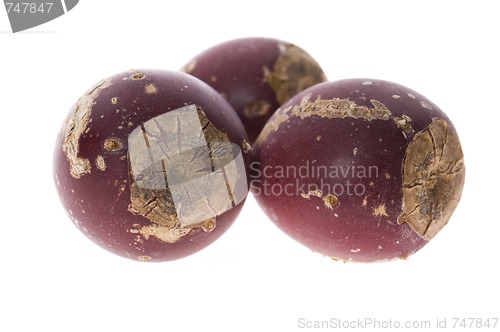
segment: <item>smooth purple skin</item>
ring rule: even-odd
[[[275,131],[271,131],[265,140],[260,136],[254,148],[254,162],[252,166],[252,189],[258,202],[273,222],[287,234],[314,251],[336,259],[369,262],[408,257],[428,243],[405,223],[398,225],[397,218],[401,212],[402,196],[402,162],[413,135],[404,136],[401,129],[396,127],[394,121],[371,120],[348,118],[335,118],[331,119],[314,116],[303,118],[292,116]],[[287,102],[274,114],[269,123],[279,118],[287,107],[300,104],[304,96],[310,95],[310,100],[315,100],[318,95],[322,99],[347,98],[357,104],[372,107],[370,99],[376,99],[382,103],[396,116],[409,115],[416,133],[429,126],[434,118],[444,119],[453,128],[450,120],[436,105],[418,93],[395,83],[369,79],[350,79],[319,84],[302,92]],[[308,160],[310,165],[333,165],[346,168],[350,166],[375,166],[378,170],[378,177],[360,178],[356,176],[337,179],[328,177],[316,178],[312,176],[292,178],[266,177],[263,173],[266,167],[270,170],[275,170],[277,166],[303,166]],[[312,196],[308,199],[301,196],[300,192],[307,192],[308,184],[316,185],[321,189],[322,181],[332,188],[337,183],[342,184],[346,192],[346,180],[361,184],[366,190],[366,195],[338,195],[339,204],[331,209],[325,206],[320,198]],[[297,188],[305,184],[304,190],[299,190],[290,195],[273,193],[270,189],[265,194],[264,181],[268,181],[268,188],[285,187],[288,183]],[[374,210],[383,203],[387,215],[374,215]]]
[[[172,244],[164,242],[153,236],[146,237],[130,230],[153,224],[142,215],[135,215],[129,211],[130,199],[130,179],[128,155],[128,136],[137,126],[154,117],[190,104],[200,105],[214,126],[227,134],[232,142],[240,146],[244,151],[243,145],[247,138],[243,125],[229,104],[213,89],[199,80],[186,74],[168,71],[150,70],[139,70],[120,73],[111,77],[111,84],[98,95],[92,108],[88,131],[80,137],[78,158],[88,158],[92,167],[91,172],[77,179],[70,174],[70,165],[66,154],[63,150],[64,134],[64,124],[57,138],[54,156],[54,176],[58,192],[63,206],[78,228],[89,238],[100,246],[118,255],[137,260],[165,261],[177,259],[194,253],[204,248],[216,240],[232,225],[243,205],[244,199],[240,204],[216,217],[216,227],[212,232],[199,231],[193,235],[189,234]],[[104,147],[105,140],[113,137],[123,142],[123,147],[117,151],[107,151]],[[103,171],[97,168],[95,162],[99,156],[103,156],[107,168]],[[153,83],[158,90],[153,94],[145,93],[145,87]],[[131,79],[135,72],[146,75],[143,79],[135,80]],[[242,153],[247,166],[249,158],[247,153]]]
[[[276,93],[266,80],[264,67],[272,71],[281,54],[280,47],[291,44],[280,40],[265,38],[244,38],[229,41],[215,46],[201,53],[188,63],[183,70],[207,83],[224,96],[239,115],[247,131],[251,143],[254,142],[270,116],[282,105],[277,99]],[[256,101],[263,101],[269,103],[269,111],[263,115],[249,117],[244,110]],[[322,77],[317,79],[309,86],[326,80],[320,68],[316,63],[316,69]],[[299,71],[293,74],[298,78],[308,74]]]

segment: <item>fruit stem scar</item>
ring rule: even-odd
[[[402,211],[398,218],[398,224],[406,223],[421,237],[426,240],[430,240],[446,225],[459,201],[465,178],[465,167],[463,161],[463,154],[458,136],[445,120],[434,118],[429,126],[415,135],[407,148],[402,167],[403,179],[403,192]]]

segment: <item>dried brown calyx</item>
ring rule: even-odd
[[[450,127],[446,121],[436,118],[426,129],[415,134],[407,149],[403,164],[403,193],[402,212],[398,218],[398,223],[407,223],[418,235],[427,240],[432,239],[447,223],[459,201],[464,183],[465,171],[463,160],[463,154],[458,136],[454,129]]]
[[[246,195],[247,188],[244,164],[240,147],[230,142],[228,135],[214,126],[209,120],[201,108],[195,105],[190,105],[155,117],[137,128],[129,135],[129,160],[131,179],[131,198],[130,211],[148,218],[153,224],[142,227],[139,231],[146,239],[153,236],[165,242],[172,243],[193,231],[212,231],[216,226],[216,217],[240,203]]]

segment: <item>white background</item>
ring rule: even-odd
[[[83,0],[65,16],[22,33],[11,34],[5,10],[0,10],[0,198],[0,331],[298,331],[300,317],[310,320],[370,318],[395,321],[448,319],[448,329],[454,317],[500,318],[498,254],[500,250],[499,184],[498,153],[500,78],[499,53],[500,9],[496,1],[198,1],[153,1]],[[292,42],[307,50],[320,63],[331,80],[356,76],[392,80],[418,91],[439,105],[454,122],[462,141],[467,169],[466,183],[461,202],[450,222],[432,242],[408,260],[374,264],[337,263],[312,252],[288,238],[269,221],[250,196],[237,222],[220,240],[197,254],[181,260],[158,264],[137,263],[115,256],[94,245],[73,226],[58,201],[51,173],[55,137],[66,113],[83,92],[100,79],[131,68],[155,68],[178,69],[199,52],[228,39],[263,35]]]

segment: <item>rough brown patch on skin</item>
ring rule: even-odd
[[[427,240],[432,239],[448,222],[459,201],[464,183],[465,171],[463,160],[463,154],[458,136],[445,120],[435,118],[427,128],[417,133],[407,148],[403,164],[403,191],[402,212],[398,218],[398,224],[406,223],[420,236]]]
[[[229,167],[223,167],[219,165],[230,165],[234,158],[228,135],[215,127],[209,120],[201,108],[193,105],[186,107],[195,112],[196,116],[182,117],[190,111],[176,113],[173,117],[157,117],[140,126],[139,130],[129,136],[129,154],[131,183],[129,212],[148,218],[153,224],[140,228],[139,233],[147,239],[152,236],[166,243],[174,243],[186,235],[202,230],[210,233],[216,226],[216,217],[227,210],[228,204],[235,206],[235,197],[228,183],[236,178],[236,169]],[[211,173],[224,177],[225,183],[200,183],[200,191],[204,196],[195,202],[188,201],[184,202],[180,196],[190,192],[189,182],[199,179],[206,179]],[[184,131],[190,131],[191,127],[200,130],[200,135],[190,136],[187,148],[180,140]],[[200,136],[206,143],[205,149],[199,148]],[[167,154],[172,149],[180,153]],[[207,211],[211,216],[207,218]],[[170,138],[163,136],[168,134]],[[227,191],[227,195],[222,194]]]
[[[266,141],[269,134],[274,131],[277,131],[281,124],[289,120],[292,115],[302,119],[314,116],[333,119],[336,118],[343,119],[347,118],[358,119],[363,119],[368,121],[381,120],[389,120],[392,114],[388,108],[382,103],[374,99],[369,100],[374,108],[359,105],[348,99],[342,99],[338,98],[330,99],[322,99],[319,97],[314,101],[310,100],[311,95],[307,95],[302,98],[300,104],[283,109],[279,109],[270,119],[266,124],[263,129],[257,140],[257,144],[261,144]]]
[[[78,157],[79,149],[79,139],[85,132],[90,121],[92,109],[95,103],[95,100],[103,90],[109,87],[112,83],[111,78],[100,82],[85,93],[77,102],[73,107],[66,121],[65,126],[63,131],[64,135],[62,148],[65,153],[70,165],[70,173],[72,177],[78,179],[82,176],[91,172],[91,165],[90,160]]]
[[[210,232],[214,230],[216,226],[216,218],[210,218],[212,219],[205,220],[200,227],[206,232]]]
[[[171,209],[168,211],[162,211],[158,209],[158,205],[151,206],[151,213],[142,213],[136,210],[130,205],[129,210],[135,214],[142,215],[156,223],[150,225],[141,227],[138,231],[138,233],[142,234],[146,240],[151,236],[155,237],[163,242],[170,243],[175,243],[182,237],[194,230],[201,229],[206,232],[210,232],[216,228],[216,219],[213,218],[202,221],[198,224],[187,227],[182,227],[179,222],[176,211]]]
[[[330,194],[329,194],[323,197],[323,199],[324,203],[327,208],[332,209],[337,206],[339,205],[339,200],[337,196]]]
[[[99,155],[98,155],[96,159],[96,165],[99,170],[104,171],[105,171],[107,166],[105,162],[103,157]]]
[[[307,199],[309,200],[311,196],[314,197],[320,198],[323,200],[324,204],[327,208],[332,209],[337,206],[339,205],[339,200],[337,196],[330,194],[323,196],[323,194],[321,190],[311,190],[307,193],[302,193],[300,194],[302,198]]]
[[[152,83],[144,87],[144,90],[146,94],[156,94],[158,91],[158,89],[155,84]]]
[[[153,224],[154,225],[143,226],[139,231],[140,234],[143,235],[146,240],[150,238],[150,237],[154,237],[166,243],[175,243],[179,238],[188,234],[190,230],[182,229],[178,229],[171,227]]]
[[[303,193],[299,194],[302,195],[300,196],[306,199],[310,199],[311,196],[315,197],[322,198],[323,195],[321,190],[311,190],[307,193]]]
[[[257,144],[265,142],[270,133],[277,130],[281,124],[287,121],[292,116],[296,116],[302,119],[314,116],[318,116],[330,119],[343,119],[347,118],[358,119],[362,119],[370,121],[377,120],[389,120],[392,115],[388,108],[378,100],[372,99],[370,101],[374,108],[360,106],[348,99],[342,99],[338,98],[330,99],[322,99],[319,97],[314,101],[310,101],[311,95],[306,95],[301,101],[299,105],[291,106],[284,109],[280,109],[268,121],[257,139]]]
[[[109,151],[110,152],[115,152],[119,151],[124,148],[124,145],[122,141],[116,138],[110,138],[106,139],[103,145],[105,150]]]
[[[403,131],[403,135],[406,137],[415,133],[415,132],[412,126],[412,122],[411,118],[405,115],[400,116],[402,117],[392,117],[393,120],[397,127],[401,129]]]
[[[243,112],[244,112],[245,117],[250,119],[252,118],[264,116],[268,114],[270,110],[271,104],[266,101],[261,100],[257,100],[246,106]]]
[[[349,99],[342,99],[338,98],[330,99],[322,99],[318,97],[315,101],[310,101],[310,96],[305,96],[302,100],[300,104],[289,109],[285,109],[285,113],[289,113],[302,119],[313,116],[318,116],[326,118],[338,118],[342,119],[346,118],[361,119],[370,121],[377,120],[387,120],[391,118],[391,113],[387,107],[382,103],[374,99],[369,100],[373,106],[373,108],[358,105]]]
[[[373,209],[373,215],[376,216],[388,216],[387,211],[386,213],[386,208],[385,204],[382,204],[377,207]]]
[[[274,64],[272,72],[267,67],[263,67],[264,77],[268,83],[275,92],[278,103],[282,104],[299,92],[313,85],[326,81],[326,78],[322,70],[316,62],[311,56],[297,46],[289,44],[279,44],[280,55]]]
[[[197,59],[196,59],[191,60],[191,61],[181,68],[181,71],[188,73],[192,72],[195,68],[197,64]]]
[[[142,73],[137,72],[131,75],[132,80],[141,80],[145,78],[146,76],[146,75]]]

